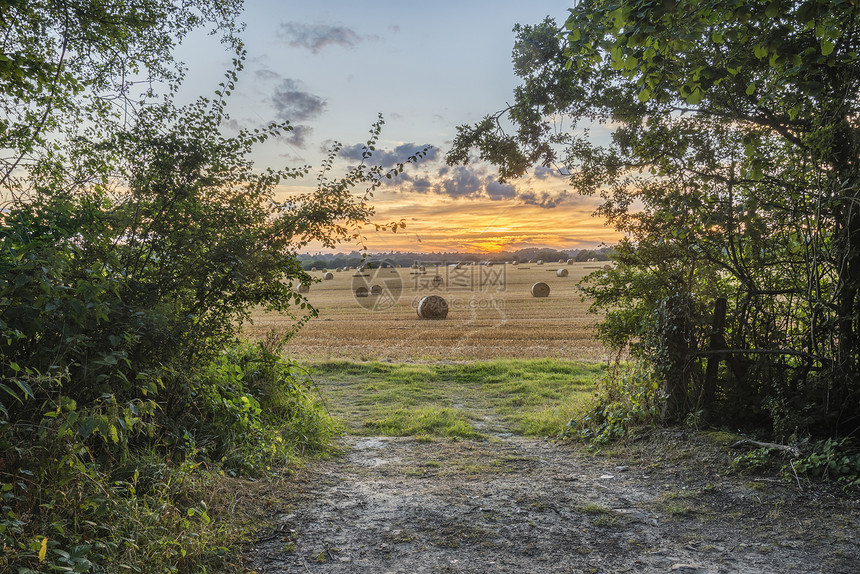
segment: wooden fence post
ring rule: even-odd
[[[723,334],[725,327],[725,322],[727,307],[727,299],[718,297],[715,301],[710,344],[710,350],[714,351],[727,348]],[[717,379],[719,364],[721,358],[721,354],[713,354],[708,357],[705,375],[702,402],[703,406],[708,406],[714,401],[716,393]]]

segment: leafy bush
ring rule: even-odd
[[[615,368],[608,371],[598,383],[595,390],[596,403],[581,416],[570,421],[564,431],[559,434],[561,438],[581,438],[595,445],[602,445],[627,435],[634,428],[648,424],[655,424],[660,418],[661,397],[659,392],[658,379],[647,370],[633,364],[616,363]]]
[[[172,439],[158,421],[158,408],[152,400],[120,405],[111,394],[86,408],[63,394],[63,380],[42,380],[40,388],[47,397],[37,425],[0,423],[0,494],[3,500],[0,521],[0,571],[19,567],[21,572],[55,570],[103,572],[123,568],[140,572],[199,572],[230,557],[239,533],[230,530],[229,521],[216,521],[210,511],[212,486],[222,472],[262,473],[273,465],[281,466],[300,453],[325,450],[336,428],[294,366],[258,345],[244,344],[223,353],[191,375],[196,401],[180,428],[183,440]]]
[[[798,461],[793,462],[791,466],[794,472],[821,479],[837,480],[847,487],[860,487],[860,452],[850,440],[846,439],[837,440],[830,438],[825,440],[814,443],[811,452]]]

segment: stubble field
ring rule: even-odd
[[[367,270],[360,274],[354,270],[332,271],[333,279],[314,283],[305,297],[319,312],[319,316],[310,320],[289,343],[286,354],[302,361],[348,360],[423,361],[552,358],[579,360],[603,360],[606,352],[594,338],[593,327],[597,317],[588,312],[589,302],[583,300],[576,285],[582,277],[601,268],[605,263],[567,263],[505,265],[464,265],[458,269],[450,265],[426,266],[424,271],[408,268],[384,268]],[[294,322],[291,318],[259,312],[253,316],[253,324],[246,327],[245,334],[251,338],[263,336],[273,328],[288,329]],[[449,305],[448,317],[443,320],[420,319],[415,310],[421,297],[432,294],[443,296]],[[547,282],[551,291],[548,298],[534,298],[529,289],[537,281]],[[376,284],[383,290],[380,294],[357,298],[354,291],[362,286],[369,290]],[[557,269],[568,270],[568,277],[557,277]],[[323,270],[310,273],[322,280]]]

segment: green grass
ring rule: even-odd
[[[404,408],[395,411],[381,419],[368,421],[364,424],[367,429],[371,430],[373,434],[391,436],[431,435],[452,438],[467,438],[478,439],[485,438],[485,435],[477,431],[468,420],[466,413],[459,409],[443,408],[428,406],[423,406],[412,409]]]
[[[542,359],[538,360],[504,360],[448,364],[408,364],[340,362],[328,362],[306,365],[326,400],[332,415],[354,434],[381,434],[393,436],[423,435],[474,438],[495,432],[508,432],[528,436],[549,436],[560,432],[570,419],[583,411],[591,399],[594,379],[604,370],[603,364]]]

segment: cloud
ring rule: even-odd
[[[548,209],[555,208],[571,195],[568,191],[563,190],[557,193],[541,192],[537,192],[531,191],[518,193],[517,198],[525,204],[530,205],[534,205],[539,207]]]
[[[480,177],[472,170],[465,166],[458,166],[452,170],[452,176],[443,180],[434,187],[435,192],[455,198],[464,197],[476,197],[481,196],[484,188],[484,183]]]
[[[485,182],[485,190],[488,197],[492,200],[510,199],[516,197],[517,191],[513,185],[501,183],[492,177],[488,177]]]
[[[551,168],[542,166],[536,166],[534,170],[534,175],[537,179],[544,180],[551,178],[566,178],[567,176],[559,172],[559,170],[555,168]]]
[[[370,162],[386,167],[393,167],[395,164],[406,161],[409,157],[416,154],[427,146],[413,143],[400,144],[392,150],[375,149],[372,153]],[[339,153],[340,156],[353,161],[360,162],[364,151],[365,144],[356,144],[341,149]],[[441,157],[441,150],[437,147],[431,147],[423,159],[419,159],[419,163],[436,160]]]
[[[283,133],[280,139],[299,148],[305,148],[308,138],[313,134],[313,128],[306,125],[293,125],[291,130]]]
[[[266,69],[259,69],[254,72],[255,79],[258,81],[266,81],[281,78],[280,74],[270,70]]]
[[[281,25],[277,35],[290,46],[307,49],[316,54],[325,47],[333,45],[348,48],[355,48],[363,39],[351,29],[341,26],[317,25],[309,25],[296,22],[289,22]]]
[[[293,79],[285,79],[276,89],[272,98],[272,102],[277,111],[275,115],[279,118],[292,121],[307,120],[321,115],[325,109],[326,103],[323,99],[309,92],[300,89],[300,83]]]
[[[424,175],[418,178],[404,174],[391,184],[401,191],[423,194],[433,193],[456,199],[466,199],[497,201],[509,200],[522,205],[531,205],[546,209],[554,208],[574,197],[571,193],[565,190],[551,191],[520,190],[515,183],[501,183],[494,174],[488,173],[486,166],[477,165],[457,166],[445,166],[439,167],[434,177]]]

